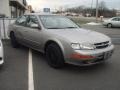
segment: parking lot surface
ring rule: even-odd
[[[4,42],[3,40],[4,52],[4,56],[5,56],[4,58],[5,62],[3,66],[1,67],[0,68],[0,90],[27,90],[28,77],[27,73],[28,75],[28,49],[23,47],[19,49],[12,48],[10,44],[10,41],[6,40]]]
[[[75,66],[67,64],[66,65],[63,69],[54,69],[48,66],[46,62],[44,54],[41,53],[36,51],[32,50],[32,62],[33,68],[34,90],[119,90],[120,86],[120,43],[119,45],[120,40],[119,35],[120,35],[119,30],[118,28],[112,29],[105,28],[101,26],[82,26],[85,28],[91,29],[100,32],[104,33],[112,37],[113,42],[115,45],[115,50],[113,56],[105,63],[97,65],[87,67],[83,67]],[[21,46],[20,47],[16,49],[11,47],[10,42],[9,40],[4,40],[3,42],[4,46],[5,64],[0,69],[0,90],[28,90],[29,87],[28,82],[29,82],[28,77],[28,69],[29,59],[29,49],[25,47]],[[117,39],[115,38],[118,37]]]

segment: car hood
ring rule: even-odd
[[[55,35],[56,35],[61,38],[64,38],[68,40],[73,43],[97,43],[107,41],[111,40],[110,39],[109,37],[103,34],[93,31],[80,28],[81,29],[50,29],[49,32],[50,32]]]

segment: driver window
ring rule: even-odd
[[[119,20],[117,21],[120,21],[120,17]]]
[[[119,18],[113,18],[112,21],[119,21]]]
[[[37,16],[32,15],[30,16],[29,17],[29,18],[27,22],[27,26],[30,27],[34,28],[32,26],[32,25],[36,25],[37,26],[38,25],[38,21],[36,17]]]

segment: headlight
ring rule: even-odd
[[[79,49],[80,49],[80,44],[78,43],[73,43],[72,42],[71,47],[76,50]]]
[[[73,49],[78,50],[78,49],[85,50],[91,50],[95,49],[95,46],[91,44],[87,43],[80,44],[78,43],[72,43],[71,45]]]
[[[113,45],[112,44],[112,40],[109,41],[109,46]]]
[[[87,43],[82,43],[84,44],[80,44],[81,49],[90,50],[91,50],[95,49],[95,46],[91,44]]]

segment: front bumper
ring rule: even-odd
[[[3,59],[0,61],[0,65],[3,65],[4,64],[4,60]]]
[[[102,24],[103,26],[107,26],[108,23],[107,22],[103,22]]]
[[[4,58],[3,51],[3,45],[1,43],[0,50],[0,64],[1,66],[4,62]]]
[[[87,66],[96,64],[101,63],[105,61],[111,57],[113,53],[114,49],[114,46],[113,45],[105,49],[94,50],[82,51],[78,50],[73,53],[77,55],[72,55],[74,54],[70,55],[70,58],[68,58],[67,63],[68,63],[81,66]]]

